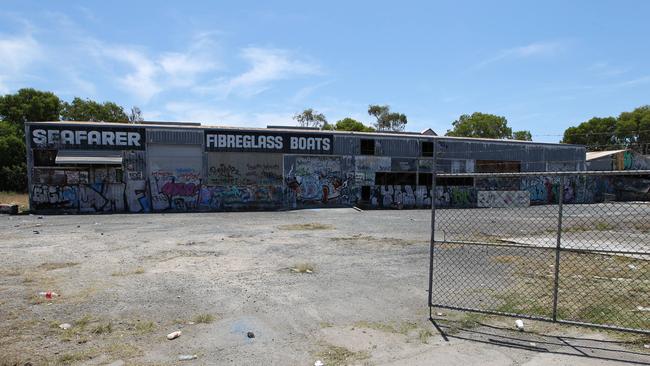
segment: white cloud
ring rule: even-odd
[[[479,69],[496,62],[507,59],[517,59],[534,57],[539,56],[551,56],[556,54],[567,46],[564,42],[535,42],[524,46],[516,47],[502,50],[494,56],[480,62],[474,66],[475,69]]]
[[[158,113],[158,116],[162,116],[169,120],[175,121],[200,122],[205,125],[237,126],[250,127],[265,127],[268,125],[292,125],[295,123],[292,118],[293,113],[288,111],[284,112],[273,112],[253,113],[233,111],[228,109],[221,109],[212,105],[198,102],[170,102],[165,105],[165,111]]]
[[[14,36],[4,36],[0,35],[0,89],[3,93],[8,92],[11,82],[19,80],[23,73],[29,66],[40,58],[42,54],[42,46],[29,34]]]
[[[105,56],[126,64],[132,69],[124,75],[117,78],[118,82],[124,87],[126,91],[136,96],[142,102],[148,102],[153,96],[157,94],[163,89],[158,79],[160,71],[160,67],[142,52],[138,50],[124,46],[114,46],[110,47],[103,47],[102,52]]]
[[[216,88],[221,90],[226,96],[233,92],[245,96],[252,96],[260,93],[270,88],[269,82],[280,80],[288,79],[300,76],[311,75],[316,75],[321,73],[321,69],[319,65],[313,62],[300,59],[287,50],[269,48],[249,47],[243,49],[240,56],[252,66],[248,70],[241,74],[232,78]]]

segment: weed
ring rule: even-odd
[[[352,364],[369,358],[371,356],[366,352],[361,351],[359,352],[354,352],[344,347],[337,346],[331,345],[327,345],[324,350],[316,354],[317,357],[323,360],[326,365],[339,366]]]
[[[74,262],[47,262],[38,266],[38,268],[47,271],[65,268],[78,265],[80,263]]]
[[[282,225],[278,227],[279,229],[284,230],[330,230],[334,228],[332,225],[317,223],[308,223],[304,224],[298,224]]]
[[[420,329],[419,334],[419,338],[421,342],[421,343],[426,344],[428,343],[428,338],[434,335],[427,329]]]
[[[111,276],[118,277],[145,273],[145,269],[143,267],[139,267],[132,271],[118,271],[111,273]]]
[[[147,321],[143,322],[139,322],[135,324],[135,331],[141,334],[150,333],[154,331],[156,327],[155,323],[151,321]]]
[[[104,324],[100,324],[96,326],[91,329],[91,333],[100,335],[101,334],[112,333],[113,330],[112,323],[110,322]]]
[[[313,273],[314,271],[314,266],[308,263],[300,263],[295,265],[291,268],[291,272],[296,273]]]
[[[215,319],[215,317],[213,315],[209,314],[199,314],[192,318],[192,321],[198,324],[203,323],[207,324],[212,323]]]

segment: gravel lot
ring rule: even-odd
[[[453,338],[446,343],[428,320],[427,297],[429,214],[426,210],[358,212],[349,208],[281,212],[114,215],[0,216],[0,255],[3,259],[0,280],[0,365],[30,362],[34,365],[66,363],[94,365],[158,364],[313,365],[318,358],[330,364],[417,365],[446,364],[535,365],[551,363],[570,364],[617,364],[613,361],[571,356],[580,352],[557,341],[549,341],[547,353]],[[611,341],[613,334],[541,323],[530,323],[531,330]],[[650,362],[642,347],[606,342],[607,354],[590,351],[590,355]],[[449,330],[465,323],[466,315],[445,312],[440,323]],[[53,291],[62,295],[49,300],[36,294],[40,291]],[[511,326],[512,320],[490,319],[491,324]],[[166,334],[181,329],[181,337],[167,341]],[[198,355],[196,360],[178,361],[179,355]],[[68,322],[73,327],[63,331],[57,325]]]

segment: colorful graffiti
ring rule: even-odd
[[[373,186],[371,190],[370,205],[376,208],[395,208],[399,209],[406,208],[431,208],[431,193],[429,188],[425,186],[397,185],[382,185],[380,186]]]
[[[349,176],[344,175],[341,162],[342,158],[336,157],[302,157],[286,156],[285,161],[286,196],[289,206],[295,208],[299,206],[322,205],[332,204],[337,205],[347,205],[351,203],[351,196],[348,184]]]
[[[477,191],[477,207],[490,208],[503,208],[526,207],[530,206],[530,193],[527,191]]]
[[[32,185],[32,201],[36,209],[77,209],[79,204],[78,197],[78,186],[39,184]]]
[[[173,171],[163,170],[158,170],[151,173],[150,183],[151,201],[151,205],[154,211],[163,211],[167,210],[180,211],[192,210],[197,208],[198,204],[201,182],[200,178],[201,174],[192,168],[178,168]]]
[[[200,208],[210,210],[247,209],[259,209],[280,208],[283,200],[283,190],[282,186],[256,186],[202,186],[200,189]]]
[[[439,207],[467,208],[476,206],[476,189],[472,187],[441,186],[440,186],[437,186],[435,194],[436,206]]]

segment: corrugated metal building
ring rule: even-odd
[[[45,212],[136,212],[280,209],[353,205],[382,208],[431,206],[432,159],[435,151],[438,172],[517,172],[573,170],[585,170],[585,148],[581,146],[500,140],[443,137],[413,133],[368,133],[325,131],[293,128],[237,128],[161,123],[128,124],[77,122],[33,122],[26,124],[30,205],[33,210]],[[471,177],[443,182],[446,186],[474,187],[480,184]]]

